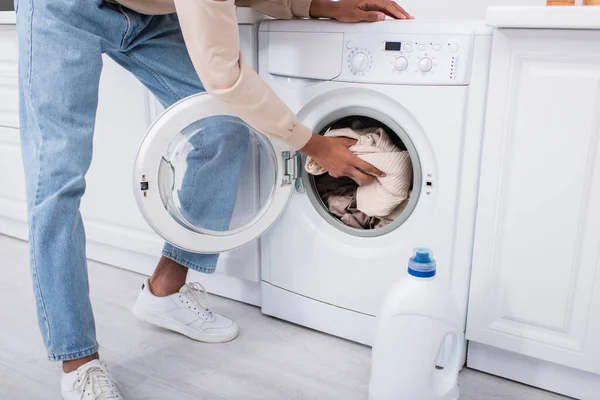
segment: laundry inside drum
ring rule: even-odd
[[[321,209],[321,215],[325,211],[328,220],[340,228],[355,234],[393,230],[404,222],[414,207],[412,196],[415,177],[413,156],[399,135],[390,127],[373,118],[358,116],[349,116],[329,124],[321,133],[326,136],[344,137],[356,140],[356,144],[350,148],[357,156],[386,173],[386,177],[378,177],[366,184],[360,186],[352,179],[347,177],[335,178],[308,157],[305,163],[305,168],[310,177],[312,193]]]

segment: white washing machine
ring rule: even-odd
[[[262,236],[260,249],[262,309],[264,313],[369,345],[372,339],[374,316],[389,285],[405,275],[406,264],[415,246],[432,247],[439,265],[438,278],[450,285],[464,315],[466,310],[490,46],[491,32],[479,23],[433,23],[390,21],[373,24],[344,24],[328,21],[270,21],[262,23],[259,33],[259,72],[296,113],[303,122],[319,133],[338,122],[350,117],[385,125],[397,143],[409,151],[414,171],[412,191],[406,210],[387,227],[368,231],[347,227],[329,213],[315,191],[314,179],[302,171],[302,158],[284,143],[267,139],[233,117],[226,107],[207,94],[195,95],[170,107],[154,122],[142,143],[134,167],[133,182],[137,204],[150,226],[166,240],[183,249],[203,253],[224,252],[245,246]],[[204,151],[212,152],[238,145],[228,169],[211,169],[210,163],[203,163]],[[224,224],[215,211],[231,197],[231,180],[241,176],[231,223]],[[231,120],[229,132],[218,129],[215,116]],[[254,262],[254,257],[236,260],[236,266]],[[194,208],[193,196],[201,196],[203,206]]]
[[[371,343],[375,317],[389,285],[406,275],[407,262],[415,247],[432,247],[438,263],[438,278],[451,287],[462,312],[466,315],[477,190],[491,39],[491,31],[482,23],[437,23],[391,21],[373,24],[344,24],[328,21],[271,21],[262,23],[259,32],[259,70],[262,76],[298,115],[301,121],[316,132],[322,132],[344,118],[358,117],[381,123],[392,131],[410,153],[414,172],[411,199],[403,214],[385,228],[370,230],[351,229],[329,213],[316,191],[315,179],[303,171],[286,210],[278,222],[262,239],[262,309],[264,313],[365,344]]]

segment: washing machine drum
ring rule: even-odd
[[[299,120],[316,132],[324,134],[335,129],[349,128],[356,130],[374,128],[383,130],[399,151],[406,151],[409,155],[412,172],[409,184],[411,189],[401,195],[406,196],[389,215],[363,213],[358,206],[359,188],[353,188],[353,184],[346,179],[333,179],[328,174],[316,176],[303,172],[302,179],[309,200],[319,215],[334,228],[352,236],[363,237],[375,237],[384,236],[403,226],[416,209],[420,196],[423,183],[423,161],[431,157],[425,141],[421,141],[421,151],[417,151],[414,139],[427,138],[422,128],[410,111],[396,100],[376,91],[353,86],[324,92],[305,105],[298,114]],[[428,177],[427,181],[433,186],[433,179]],[[427,170],[432,171],[431,163]],[[400,193],[393,193],[399,197]]]
[[[219,102],[207,94],[199,94],[180,101],[164,112],[151,127],[142,143],[135,163],[133,181],[135,197],[142,214],[151,227],[169,243],[186,250],[201,253],[215,253],[237,248],[257,238],[275,222],[286,206],[293,188],[293,177],[290,173],[290,167],[295,155],[291,147],[279,142],[271,141],[234,116]]]

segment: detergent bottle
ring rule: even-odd
[[[459,395],[457,380],[461,366],[464,344],[463,325],[461,316],[453,296],[445,285],[435,279],[436,271],[436,263],[429,249],[416,249],[413,256],[409,261],[408,276],[393,285],[386,296],[377,320],[377,326],[372,353],[372,368],[369,395],[369,400],[457,400]]]

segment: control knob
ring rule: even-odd
[[[418,67],[421,72],[428,72],[432,69],[433,65],[433,63],[431,59],[426,57],[420,60],[418,64]]]
[[[408,65],[408,61],[406,57],[397,57],[394,63],[394,68],[399,71],[403,71],[407,69]]]
[[[351,67],[354,72],[363,72],[369,68],[370,60],[369,56],[366,53],[362,52],[358,52],[352,56],[351,63]]]

